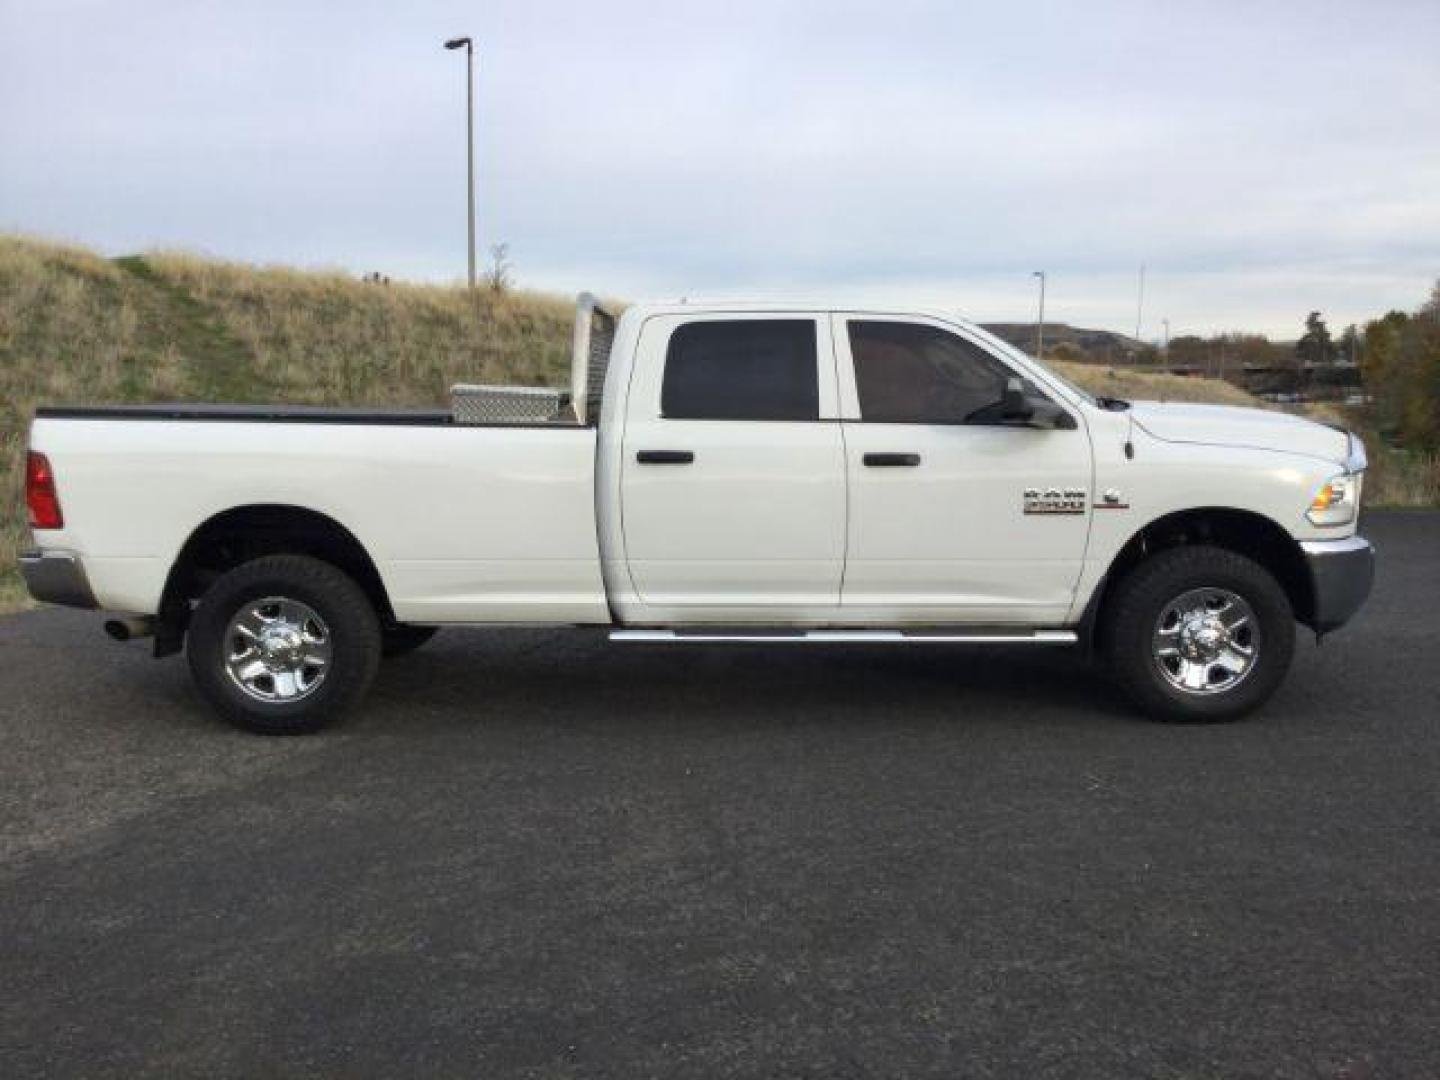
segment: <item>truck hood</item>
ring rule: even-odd
[[[1350,445],[1349,436],[1343,431],[1286,413],[1250,408],[1184,403],[1135,402],[1131,411],[1136,423],[1152,436],[1169,442],[1205,444],[1286,452],[1342,463],[1346,460]]]

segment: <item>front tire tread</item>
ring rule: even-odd
[[[1289,599],[1272,574],[1257,562],[1231,550],[1208,545],[1188,545],[1159,551],[1138,565],[1116,585],[1102,621],[1102,648],[1112,675],[1126,695],[1152,719],[1171,722],[1220,722],[1240,719],[1267,701],[1283,680],[1293,656],[1295,632],[1294,614]],[[1212,694],[1185,694],[1169,685],[1158,672],[1152,653],[1152,635],[1161,607],[1189,588],[1224,587],[1247,599],[1260,623],[1261,646],[1255,669],[1233,689]]]

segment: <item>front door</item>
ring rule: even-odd
[[[858,620],[892,619],[913,624],[944,623],[1058,625],[1067,617],[1082,565],[1090,518],[1091,450],[1082,415],[1065,405],[1077,422],[1072,429],[1042,429],[1000,422],[995,406],[1009,379],[1024,375],[980,343],[939,321],[836,314],[832,323],[839,363],[850,500],[847,559],[842,604]],[[1027,382],[1027,391],[1043,395],[1041,388]]]
[[[626,410],[621,473],[622,526],[628,569],[637,597],[659,617],[661,608],[684,609],[671,617],[699,621],[768,621],[837,609],[844,562],[846,509],[845,466],[828,317],[812,314],[713,314],[653,316],[641,329]]]

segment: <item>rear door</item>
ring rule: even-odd
[[[939,321],[870,315],[835,315],[833,328],[838,353],[849,484],[848,554],[842,602],[848,615],[865,622],[886,615],[907,623],[1013,623],[1057,626],[1067,617],[1083,561],[1090,517],[1091,449],[1082,414],[1050,394],[1077,422],[1071,429],[1042,429],[998,422],[993,406],[1010,378],[1025,376],[978,342]],[[1042,389],[1029,382],[1026,390],[1045,397]]]
[[[628,569],[637,595],[648,607],[683,609],[680,618],[745,620],[750,615],[765,621],[803,610],[837,608],[844,562],[846,510],[845,457],[838,419],[838,394],[828,315],[798,313],[655,315],[641,327],[626,410],[621,472],[622,525]]]

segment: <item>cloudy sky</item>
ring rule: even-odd
[[[1095,3],[737,0],[683,3],[403,0],[0,0],[0,228],[73,240],[114,252],[176,246],[236,258],[450,281],[465,273],[463,60],[440,42],[466,32],[476,41],[480,245],[507,240],[521,285],[626,296],[799,295],[941,304],[989,321],[1034,319],[1034,269],[1049,271],[1049,318],[1133,332],[1138,266],[1148,265],[1144,334],[1247,328],[1293,337],[1306,311],[1319,307],[1335,325],[1421,302],[1440,270],[1440,1]]]

